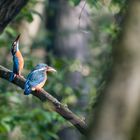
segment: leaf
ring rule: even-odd
[[[11,27],[7,27],[5,30],[6,32],[12,36],[16,36],[17,32],[12,28]]]
[[[82,0],[69,0],[69,4],[72,6],[77,6],[80,2]]]
[[[5,128],[5,132],[10,132],[11,128],[9,124],[4,122],[1,124],[4,128],[3,131]]]
[[[26,16],[26,18],[28,22],[32,22],[33,21],[33,17],[31,13],[27,13]]]
[[[2,119],[0,123],[0,132],[9,132],[11,129],[10,123],[11,119],[10,117],[6,117]]]
[[[16,21],[19,21],[24,19],[28,21],[28,22],[32,22],[33,20],[33,16],[31,10],[29,11],[27,8],[26,6],[16,18]]]
[[[54,133],[50,131],[47,131],[47,134],[53,138],[55,139],[59,139],[59,137]]]
[[[37,11],[33,10],[31,10],[32,13],[36,15],[43,21],[44,19],[42,15]]]

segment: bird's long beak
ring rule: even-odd
[[[19,40],[20,36],[19,34],[13,43],[11,49],[12,54],[15,54],[18,49],[19,44]]]
[[[47,68],[48,73],[49,72],[57,72],[55,69],[49,66]]]
[[[15,42],[18,42],[20,37],[20,33],[15,40]]]

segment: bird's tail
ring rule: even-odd
[[[31,88],[28,83],[28,80],[25,84],[24,91],[24,95],[29,95],[31,92]]]
[[[11,71],[9,81],[13,81],[15,77],[15,74],[12,72]]]

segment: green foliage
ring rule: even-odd
[[[93,25],[90,27],[92,39],[90,40],[89,47],[91,57],[86,63],[81,63],[77,60],[72,59],[55,57],[51,52],[47,52],[47,62],[56,68],[58,72],[57,74],[49,74],[47,79],[49,79],[44,88],[62,102],[70,107],[74,107],[74,111],[78,114],[82,114],[83,112],[90,111],[93,103],[96,102],[97,93],[103,89],[106,83],[106,80],[112,63],[111,58],[111,51],[112,53],[111,43],[112,39],[115,39],[117,35],[117,27],[113,20],[106,15],[104,15],[103,7],[105,6],[102,0],[87,0],[87,3],[95,10],[91,16],[92,21]],[[57,134],[59,130],[65,126],[69,125],[61,116],[54,112],[52,112],[52,107],[48,102],[42,105],[42,103],[36,99],[31,97],[31,95],[27,97],[23,96],[23,91],[12,85],[0,79],[0,134],[0,140],[7,140],[9,135],[14,132],[18,129],[20,137],[19,139],[26,140],[55,140],[59,139]],[[23,19],[29,22],[33,22],[33,14],[37,13],[33,10],[33,6],[39,1],[35,0],[31,0],[28,4],[6,29],[4,33],[0,37],[0,54],[1,56],[0,63],[6,66],[11,69],[12,65],[12,60],[10,52],[11,43],[18,34],[18,29]],[[24,55],[25,63],[25,69],[24,73],[25,77],[30,70],[39,62],[42,62],[42,60],[33,55],[33,50],[37,48],[42,48],[46,51],[46,47],[51,43],[49,36],[53,36],[51,33],[48,35],[46,30],[42,25],[40,31],[37,35],[30,52],[26,52]],[[68,83],[67,77],[68,73],[73,73],[78,71],[82,76],[85,81],[75,88],[72,88]],[[122,6],[124,1],[118,0],[113,0],[111,4],[106,8],[112,16],[116,12],[115,10],[119,11]],[[80,106],[76,105],[79,99],[83,98],[84,93],[88,99],[89,106],[87,106],[87,110],[79,105]],[[69,0],[69,4],[73,6],[77,6],[80,2],[80,0]],[[82,91],[80,90],[86,88]]]
[[[21,11],[19,15],[18,13],[18,16],[16,18],[16,22],[19,22],[24,19],[25,20],[29,22],[32,22],[33,20],[33,14],[32,9],[34,6],[38,1],[36,0],[32,0],[26,5],[28,6],[25,6]]]
[[[31,106],[35,104],[33,102],[31,105],[30,101],[24,100],[22,95],[18,95],[18,93],[7,93],[5,95],[1,93],[0,96],[0,100],[1,98],[2,102],[0,102],[1,107],[0,110],[1,114],[0,115],[0,134],[6,136],[8,132],[9,133],[12,132],[17,126],[20,127],[20,131],[22,132],[23,137],[27,138],[30,140],[33,138],[36,140],[43,139],[58,139],[57,135],[56,134],[60,127],[64,122],[64,120],[61,116],[54,112],[43,111],[45,110],[40,106],[39,108],[36,103],[35,106],[33,107]],[[55,127],[52,126],[56,124],[57,122],[57,126]],[[34,101],[37,103],[39,101]]]
[[[80,2],[82,0],[70,0],[68,1],[70,5],[75,6],[77,6]]]
[[[50,112],[49,109],[46,105],[42,105],[42,103],[36,99],[31,99],[31,95],[28,97],[23,96],[23,91],[19,89],[15,86],[13,86],[7,82],[6,82],[1,79],[0,80],[0,106],[1,104],[0,111],[0,139],[3,140],[9,139],[9,138],[9,135],[11,138],[10,139],[16,139],[14,138],[17,137],[17,139],[28,140],[43,140],[45,139],[50,140],[54,140],[58,139],[57,133],[63,125],[65,125],[66,121],[59,115],[51,110]],[[0,49],[1,55],[0,64],[6,66],[11,69],[12,65],[12,56],[8,54],[10,54],[11,44],[17,35],[18,34],[19,34],[17,29],[18,29],[21,21],[24,20],[31,22],[33,21],[33,14],[37,14],[32,10],[33,6],[38,2],[35,0],[31,0],[28,4],[14,20],[5,30],[5,31],[0,37]],[[26,60],[26,56],[24,56],[24,58],[26,62],[25,67],[27,70],[27,72],[32,69],[32,68],[35,64],[35,62],[33,62],[32,57],[28,57],[27,62]],[[1,54],[4,54],[7,53],[8,58]],[[15,136],[13,136],[13,138],[10,136],[14,134],[15,132]],[[4,62],[7,61],[7,63]]]
[[[119,4],[121,6],[125,4],[126,0],[113,0],[112,3],[115,4]]]

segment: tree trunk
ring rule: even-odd
[[[0,32],[1,34],[4,29],[9,23],[9,21],[10,23],[13,18],[14,20],[14,18],[26,4],[27,4],[28,0],[11,0],[13,1],[9,0],[1,0],[0,3]]]
[[[132,137],[135,128],[139,118],[140,94],[140,54],[139,56],[140,48],[139,42],[140,38],[140,4],[139,0],[129,1],[127,12],[123,26],[123,30],[120,37],[117,42],[115,42],[113,55],[114,59],[113,69],[107,86],[100,97],[98,101],[98,105],[96,109],[94,118],[90,118],[93,120],[92,123],[89,134],[89,140],[130,140]]]

